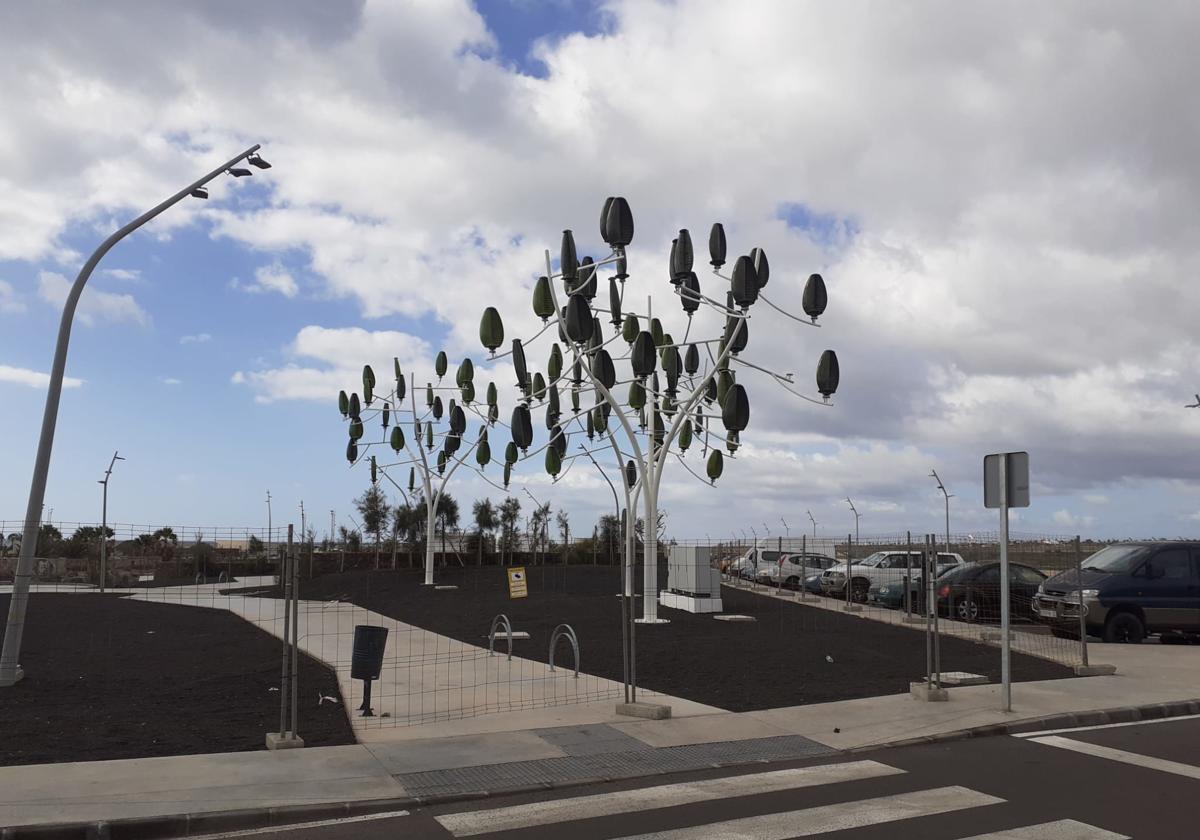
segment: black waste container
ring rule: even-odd
[[[351,679],[373,680],[379,678],[389,629],[384,627],[365,625],[355,626],[353,645]]]

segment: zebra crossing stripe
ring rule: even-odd
[[[1070,819],[1056,821],[972,836],[963,840],[1132,840],[1128,836],[1115,833]]]
[[[1005,800],[958,786],[949,786],[939,788],[751,817],[625,837],[620,840],[783,840],[905,820],[996,804],[1002,804]]]
[[[439,815],[436,819],[447,830],[457,837],[504,831],[689,804],[699,802],[903,774],[905,771],[870,760],[863,760],[648,787],[609,793],[580,796],[492,809]]]

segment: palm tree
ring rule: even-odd
[[[437,508],[435,512],[436,519],[440,526],[443,558],[443,563],[446,563],[446,551],[445,544],[447,527],[457,527],[459,520],[459,508],[456,500],[447,493],[443,491],[438,498]]]
[[[499,517],[501,529],[501,550],[503,563],[503,553],[506,548],[509,553],[509,563],[512,558],[513,543],[515,536],[521,508],[520,500],[511,496],[505,499],[499,510]]]
[[[490,499],[476,500],[473,505],[473,514],[478,536],[478,565],[482,566],[483,545],[485,532],[489,533],[499,525],[499,520],[497,512]]]

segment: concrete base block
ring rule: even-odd
[[[457,590],[459,587],[456,585],[435,585],[435,590],[440,591]]]
[[[266,734],[265,745],[268,750],[280,750],[301,748],[305,745],[303,739],[291,732],[281,733],[270,732]]]
[[[957,671],[942,673],[940,677],[940,684],[944,686],[957,687],[957,686],[980,685],[986,684],[990,681],[986,676],[967,672]]]
[[[718,594],[712,597],[701,598],[670,592],[662,592],[659,596],[659,603],[663,606],[670,608],[679,609],[698,614],[707,613],[719,613],[722,609],[722,601]]]
[[[940,702],[948,700],[948,691],[943,688],[934,688],[923,681],[910,683],[910,693],[913,698],[918,700],[930,702]]]
[[[751,622],[756,621],[756,618],[752,616],[740,614],[719,614],[713,616],[713,619],[730,622]]]
[[[660,618],[646,618],[644,617],[635,619],[635,623],[645,625],[651,625],[666,624],[670,623],[670,619]]]
[[[1109,664],[1091,664],[1086,666],[1082,665],[1078,665],[1074,666],[1074,672],[1076,676],[1099,676],[1112,675],[1116,673],[1116,666]]]
[[[848,604],[843,604],[841,607],[842,611],[847,612],[861,612],[863,609],[862,605],[853,603]]]
[[[18,665],[14,673],[11,677],[7,677],[0,681],[0,687],[9,687],[14,685],[22,680],[24,676],[23,669]]]
[[[616,714],[654,720],[663,720],[671,718],[671,707],[667,705],[638,702],[632,703],[620,703],[616,705]]]

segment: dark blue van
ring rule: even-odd
[[[1056,635],[1077,637],[1079,628],[1079,602],[1081,593],[1087,633],[1111,642],[1140,643],[1147,634],[1163,633],[1200,634],[1200,542],[1186,541],[1118,543],[1103,549],[1083,560],[1079,574],[1074,570],[1062,572],[1048,579],[1039,587],[1032,606],[1035,620],[1050,626]]]

